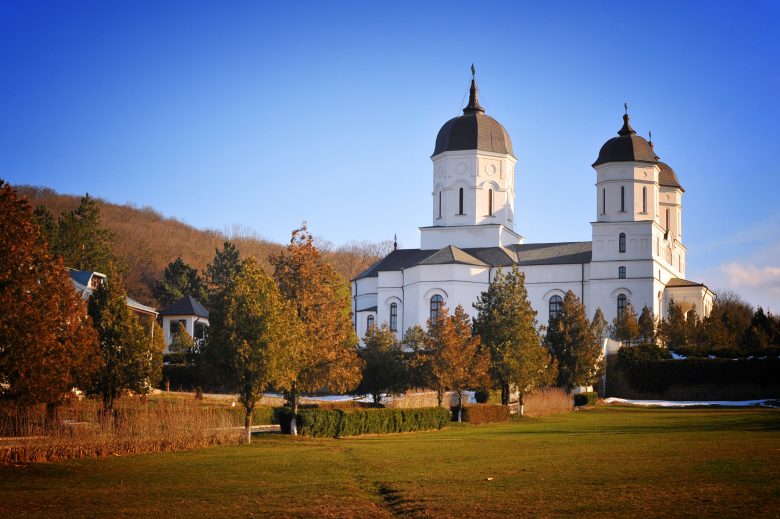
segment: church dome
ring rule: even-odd
[[[673,169],[667,164],[663,162],[659,161],[658,165],[660,169],[659,178],[659,185],[667,187],[671,187],[679,189],[684,192],[685,191],[682,187]]]
[[[642,137],[637,135],[629,123],[630,116],[626,113],[623,117],[624,122],[622,127],[618,132],[618,136],[610,139],[601,147],[597,160],[594,162],[593,167],[610,162],[640,162],[657,163],[658,159],[653,150],[651,145]]]
[[[501,124],[491,117],[484,114],[485,110],[478,102],[478,92],[475,80],[472,78],[469,103],[463,110],[463,115],[451,119],[444,124],[437,135],[433,156],[449,151],[470,150],[475,150],[514,155],[511,140],[507,132]]]

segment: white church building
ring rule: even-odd
[[[682,241],[682,188],[674,171],[655,154],[652,143],[637,135],[629,123],[627,112],[617,136],[606,141],[592,166],[596,170],[595,210],[591,241],[554,243],[527,243],[515,230],[515,158],[509,133],[479,104],[476,82],[472,77],[469,102],[461,115],[446,122],[438,132],[432,157],[433,169],[431,203],[432,225],[421,227],[420,249],[396,249],[351,280],[354,323],[358,337],[363,337],[369,325],[386,323],[400,337],[408,327],[425,324],[443,302],[451,310],[460,305],[472,316],[476,315],[472,305],[487,288],[499,268],[507,270],[516,265],[524,274],[529,297],[542,325],[559,309],[566,291],[571,290],[584,302],[590,318],[599,306],[609,322],[630,302],[638,313],[646,304],[657,315],[663,315],[670,300],[703,316],[709,313],[714,295],[705,285],[685,279],[686,249]]]

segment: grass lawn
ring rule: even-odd
[[[144,455],[0,468],[0,517],[61,516],[98,517],[166,516],[170,517],[279,516],[358,517],[428,516],[441,517],[557,516],[590,517],[658,516],[777,517],[780,513],[780,412],[771,410],[703,409],[653,409],[609,407],[538,419],[524,419],[498,425],[451,427],[444,431],[322,441],[263,434],[247,447],[218,447],[188,452]]]

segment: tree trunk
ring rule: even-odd
[[[380,404],[382,395],[380,394],[382,393],[376,393],[372,395],[374,404],[376,405]]]
[[[251,434],[252,418],[252,414],[253,408],[245,407],[245,418],[244,422],[245,434],[244,443],[249,444],[251,443]]]
[[[463,398],[463,393],[462,389],[458,389],[458,417],[457,421],[462,424],[462,418]]]
[[[442,407],[443,401],[443,392],[441,389],[437,389],[437,403],[438,407]]]
[[[57,423],[57,403],[51,402],[46,403],[46,410],[45,427],[47,431],[51,431],[56,427]]]
[[[520,392],[519,397],[519,412],[520,416],[524,416],[524,394]]]
[[[502,381],[501,384],[501,405],[509,405],[510,397],[510,387],[508,382]]]
[[[292,412],[290,426],[290,434],[296,437],[298,433],[297,428],[297,422],[296,418],[298,407],[299,396],[296,390],[294,390],[290,393],[291,397],[291,404]]]

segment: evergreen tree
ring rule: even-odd
[[[481,349],[479,336],[473,335],[471,319],[460,305],[455,309],[455,313],[450,316],[447,308],[443,305],[439,307],[435,321],[429,321],[425,341],[430,360],[432,380],[437,393],[441,394],[447,390],[455,391],[458,398],[458,421],[461,421],[464,391],[470,387],[478,387],[484,385],[488,379],[488,371],[490,367],[490,353]]]
[[[630,301],[623,311],[618,314],[613,321],[611,326],[610,335],[613,340],[620,341],[626,346],[630,346],[638,340],[640,334],[637,316]]]
[[[549,379],[551,362],[546,350],[543,346],[536,319],[537,312],[531,307],[524,281],[524,274],[514,267],[506,274],[499,269],[487,290],[481,294],[474,307],[479,312],[474,322],[474,332],[481,337],[484,344],[491,352],[491,376],[502,389],[502,404],[507,405],[509,401],[510,386],[518,388],[522,404],[523,395],[537,387]]]
[[[20,406],[41,403],[55,405],[73,386],[84,387],[98,366],[97,335],[84,311],[83,303],[75,290],[61,259],[50,254],[46,240],[35,221],[31,207],[9,184],[0,181],[0,300],[0,401],[8,401]]]
[[[203,304],[208,301],[208,294],[206,285],[200,277],[197,270],[184,262],[181,257],[178,257],[166,267],[163,274],[163,278],[156,283],[154,289],[154,296],[161,306],[167,306],[186,295],[190,295]]]
[[[558,371],[557,384],[569,390],[579,386],[588,386],[594,384],[598,379],[603,368],[603,351],[601,345],[594,335],[591,325],[587,318],[584,306],[581,301],[570,289],[565,295],[561,312],[550,321],[546,336],[546,345],[557,360]]]
[[[404,356],[403,347],[396,338],[395,332],[391,331],[385,323],[382,327],[370,326],[363,340],[364,346],[360,351],[360,356],[364,363],[361,382],[358,388],[358,392],[371,394],[375,404],[379,404],[383,393],[402,393],[408,386],[409,376]]]
[[[136,315],[128,307],[121,277],[113,266],[109,265],[107,272],[107,278],[94,292],[88,306],[88,311],[98,332],[100,354],[102,358],[102,366],[89,389],[90,393],[101,396],[106,410],[113,409],[115,401],[123,391],[128,389],[143,394],[147,393],[161,380],[162,353],[157,348],[150,335],[146,334],[143,326]]]
[[[74,210],[62,213],[57,221],[56,230],[52,230],[52,218],[48,211],[38,210],[38,220],[44,227],[51,242],[52,253],[63,257],[66,266],[81,270],[105,272],[111,262],[116,263],[112,250],[112,241],[115,235],[110,231],[103,228],[100,217],[100,209],[96,202],[89,194],[85,194],[81,199],[78,207]]]
[[[182,352],[189,352],[192,350],[194,343],[193,337],[188,333],[183,325],[179,323],[171,337],[171,341],[168,350],[173,353]]]
[[[655,318],[651,309],[645,305],[642,310],[638,320],[639,340],[641,344],[655,344],[656,326]]]
[[[229,386],[238,390],[240,401],[245,409],[245,443],[251,442],[252,413],[260,395],[270,387],[281,388],[290,387],[297,375],[296,369],[303,330],[291,305],[285,301],[274,282],[251,257],[244,264],[243,268],[237,272],[217,299],[210,313],[211,331],[208,344],[215,345],[225,363],[224,380]]]
[[[242,264],[239,251],[231,241],[224,241],[222,250],[215,249],[215,256],[213,261],[207,265],[205,278],[211,295],[216,291],[224,290],[227,286],[232,278],[240,272]]]
[[[297,434],[296,417],[301,392],[313,392],[325,389],[334,392],[348,391],[356,387],[360,380],[362,362],[358,354],[358,340],[354,332],[351,314],[351,294],[349,286],[329,263],[323,260],[304,224],[301,228],[293,231],[289,245],[283,250],[268,259],[274,269],[273,276],[283,297],[290,303],[303,327],[299,356],[291,360],[291,368],[295,374],[288,387],[280,388],[285,392],[292,409],[291,434]]]

